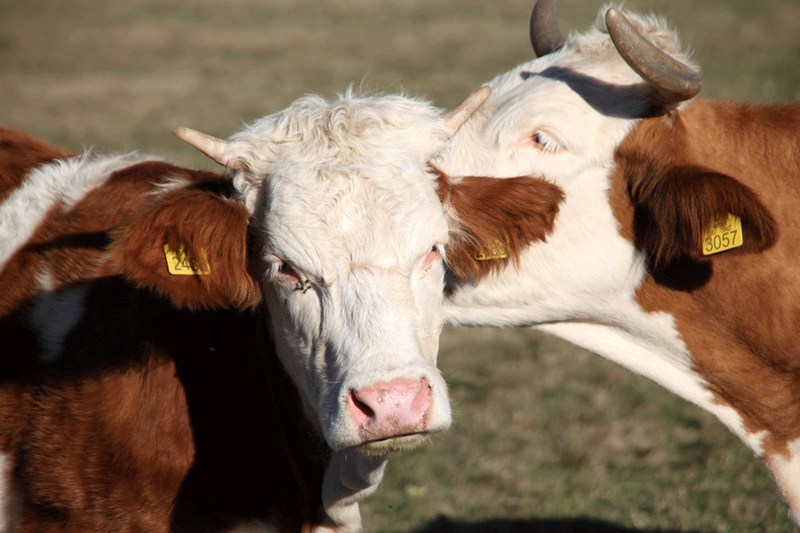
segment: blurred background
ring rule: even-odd
[[[169,133],[177,126],[189,126],[220,137],[228,137],[245,123],[279,110],[307,92],[333,96],[352,84],[366,91],[406,92],[429,98],[442,107],[452,106],[483,82],[532,56],[526,29],[533,0],[181,0],[0,0],[0,121],[76,151],[92,146],[106,152],[137,150],[164,156],[184,165],[213,169],[213,164]],[[439,364],[452,390],[454,427],[422,448],[392,458],[383,485],[362,506],[366,532],[540,533],[547,532],[790,532],[793,528],[765,470],[749,451],[711,416],[645,380],[580,349],[531,330],[444,329]],[[628,0],[626,8],[663,14],[679,31],[703,69],[705,98],[767,101],[800,100],[800,0]],[[563,32],[586,30],[603,2],[596,0],[561,0],[558,11]]]

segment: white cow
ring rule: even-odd
[[[800,315],[796,252],[800,242],[797,191],[800,105],[754,105],[746,103],[712,102],[693,98],[701,88],[699,74],[664,20],[603,8],[590,31],[564,38],[557,26],[553,1],[539,0],[531,18],[531,40],[539,58],[520,65],[488,82],[493,95],[439,156],[435,164],[457,184],[460,176],[534,176],[561,188],[566,196],[547,240],[521,250],[497,234],[501,255],[521,254],[517,268],[497,266],[498,276],[483,268],[452,286],[444,306],[445,322],[473,326],[532,326],[580,345],[653,380],[715,415],[765,461],[789,507],[795,523],[800,523],[800,361],[796,319]],[[718,255],[706,255],[738,244],[742,245]]]
[[[425,440],[426,435],[446,429],[451,421],[446,385],[436,368],[444,276],[442,256],[449,239],[448,221],[438,195],[440,178],[427,163],[489,95],[485,87],[445,114],[426,102],[401,96],[357,97],[349,93],[332,102],[316,96],[302,98],[283,111],[260,120],[224,141],[184,128],[175,133],[229,170],[251,216],[263,272],[263,285],[279,356],[304,397],[306,410],[335,453],[325,477],[323,497],[327,512],[337,523],[359,526],[357,501],[373,491],[381,479],[388,452],[412,448]],[[513,189],[534,196],[540,185],[533,179],[516,184],[487,179],[487,189],[500,196]],[[447,204],[450,220],[457,220],[456,206]],[[458,191],[458,195],[468,199],[470,191]],[[513,217],[498,215],[499,224]]]

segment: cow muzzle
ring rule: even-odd
[[[417,380],[401,379],[378,383],[368,387],[359,389],[350,389],[346,400],[348,415],[357,428],[361,443],[358,448],[361,452],[371,454],[381,454],[414,448],[425,440],[427,434],[445,429],[441,424],[430,424],[434,407],[432,387],[428,379],[424,377]]]

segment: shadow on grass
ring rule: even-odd
[[[646,530],[629,528],[598,520],[587,518],[565,518],[495,519],[477,522],[467,522],[451,520],[444,516],[440,516],[422,528],[412,533],[700,533],[698,532],[683,532],[676,530]]]

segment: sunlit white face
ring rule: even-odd
[[[363,440],[349,412],[352,391],[368,388],[376,383],[390,383],[397,379],[426,380],[433,388],[434,407],[447,406],[446,389],[435,368],[441,322],[440,317],[444,272],[441,253],[448,236],[442,210],[429,181],[426,189],[403,178],[391,180],[392,191],[373,186],[368,179],[359,183],[355,191],[309,191],[304,187],[272,179],[270,207],[266,215],[267,238],[262,256],[268,269],[265,290],[276,330],[287,346],[278,352],[289,356],[283,362],[306,393],[313,419],[320,419],[323,432],[333,448],[357,445]],[[374,208],[383,204],[373,195],[404,197],[404,209],[390,212]],[[437,411],[430,415],[438,415],[443,426],[450,417]],[[323,205],[330,209],[332,202],[338,202],[334,212],[318,209]],[[419,438],[405,437],[414,443]]]
[[[520,65],[491,81],[492,95],[437,156],[434,163],[449,175],[475,175],[501,177],[537,176],[562,188],[565,197],[547,241],[535,243],[523,251],[519,267],[449,293],[442,313],[446,321],[459,324],[514,324],[573,319],[591,305],[604,306],[610,298],[622,291],[621,285],[641,274],[630,266],[637,258],[635,249],[621,237],[608,198],[616,148],[650,106],[648,87],[609,44],[608,35],[597,32],[594,49],[566,46],[560,51]]]
[[[612,163],[614,150],[635,123],[631,117],[642,113],[647,107],[634,97],[641,89],[641,80],[637,82],[630,68],[628,79],[618,76],[610,76],[614,81],[592,77],[596,68],[577,70],[577,66],[563,66],[546,56],[520,66],[490,83],[498,86],[493,89],[492,95],[482,108],[453,138],[437,157],[435,164],[451,175],[479,175],[505,177],[524,175],[542,176],[550,181],[568,186],[570,181],[587,169],[606,167]],[[618,57],[609,56],[611,70],[627,68]]]
[[[265,291],[279,355],[302,394],[309,415],[334,450],[355,446],[368,453],[382,453],[416,446],[426,433],[444,430],[450,425],[449,401],[445,384],[436,367],[444,277],[442,254],[449,230],[426,162],[445,137],[433,110],[426,110],[413,124],[401,125],[367,121],[358,127],[350,124],[357,109],[326,114],[326,133],[288,138],[276,145],[267,164],[250,163],[251,172],[263,175],[253,210],[259,232]],[[338,117],[343,121],[336,133],[327,128]]]

